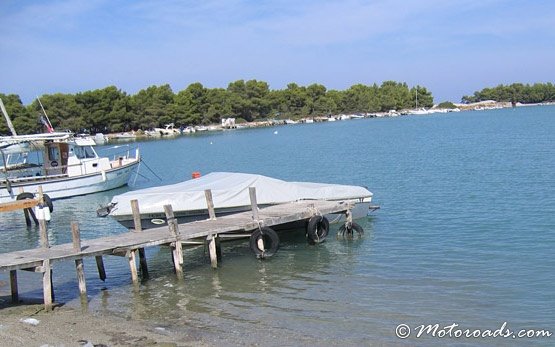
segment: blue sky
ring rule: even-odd
[[[102,0],[70,1],[66,0],[38,1],[0,0],[0,93],[20,95],[24,104],[30,103],[34,97],[58,92],[75,93],[113,85],[132,95],[151,85],[169,84],[176,93],[197,81],[209,88],[226,87],[231,81],[255,79],[268,82],[271,89],[283,89],[290,81],[304,86],[319,82],[329,89],[343,90],[356,83],[371,84],[390,80],[428,87],[437,102],[448,100],[458,102],[461,98],[485,87],[514,83],[555,82],[555,1],[547,0],[514,1],[482,0],[384,0],[368,1],[346,0],[312,0],[146,1]]]

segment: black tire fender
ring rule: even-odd
[[[352,229],[357,232],[359,236],[364,234],[364,231],[362,227],[358,224],[354,222],[352,222]]]
[[[351,226],[352,227],[348,228],[347,223],[343,224],[339,229],[339,233],[343,235],[347,234],[348,235],[353,235],[355,230],[359,236],[361,236],[365,233],[363,229],[360,225],[355,222],[351,222]]]
[[[24,192],[17,195],[16,200],[33,199],[35,198],[34,194],[29,192]]]
[[[43,194],[43,199],[46,206],[48,206],[50,213],[54,212],[53,211],[53,204],[51,199],[47,194]]]
[[[329,231],[329,222],[327,218],[323,216],[318,215],[311,217],[307,225],[307,236],[309,243],[320,243],[324,241],[328,235]]]
[[[279,245],[279,238],[276,232],[272,229],[268,227],[263,227],[251,233],[249,245],[251,249],[255,254],[257,258],[267,258],[273,256],[277,252]]]

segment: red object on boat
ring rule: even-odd
[[[201,177],[201,173],[198,171],[194,171],[196,172],[192,172],[192,178],[195,179]]]

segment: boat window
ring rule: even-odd
[[[94,158],[96,157],[94,152],[92,148],[90,147],[83,147],[85,153],[85,157],[88,158]]]
[[[90,158],[96,158],[96,156],[92,148],[90,147],[85,147],[78,146],[74,147],[74,152],[77,157],[77,158],[81,159]]]
[[[54,146],[50,146],[48,149],[48,157],[50,161],[55,161],[59,160],[59,153],[58,148]]]

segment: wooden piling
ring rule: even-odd
[[[130,268],[132,281],[133,284],[137,284],[139,283],[138,274],[136,263],[136,250],[129,250],[126,252],[126,256],[128,260]]]
[[[254,187],[249,187],[249,193],[251,205],[251,207],[253,215],[253,219],[256,221],[260,220],[259,219],[259,216],[257,203],[256,194],[256,188]]]
[[[131,202],[131,206],[133,215],[134,225],[134,232],[142,232],[142,226],[138,201],[134,199]],[[146,254],[144,248],[138,248],[139,258],[139,268],[143,279],[149,279],[147,260],[146,262]]]
[[[15,270],[11,270],[10,273],[10,278],[11,294],[12,302],[14,303],[19,303],[18,290],[17,275],[17,271]]]
[[[76,259],[75,261],[77,277],[80,295],[86,297],[87,294],[86,283],[85,275],[84,270],[84,266],[83,259]]]
[[[211,220],[215,220],[216,218],[215,210],[214,208],[213,197],[210,189],[206,189],[208,190],[205,190],[205,196],[206,198],[209,215],[209,219]]]
[[[216,269],[218,266],[218,258],[216,248],[216,239],[214,235],[212,234],[207,237],[208,243],[209,253],[211,265],[212,268]]]
[[[178,279],[183,279],[183,267],[182,269],[183,260],[182,245],[178,238],[178,233],[179,233],[177,221],[174,215],[174,213],[171,205],[164,205],[164,209],[166,216],[169,228],[170,233],[176,240],[171,244],[173,251],[172,250],[175,270],[177,275]]]
[[[81,246],[80,231],[79,226],[77,222],[72,222],[71,225],[72,234],[73,248],[75,252],[80,252],[81,250]]]
[[[99,275],[99,278],[103,281],[105,281],[106,277],[106,274],[102,256],[100,255],[95,257],[96,262]]]
[[[84,265],[82,257],[81,259],[75,259],[75,263],[79,290],[81,297],[86,297],[87,290],[86,289],[86,282],[84,270]],[[79,224],[76,222],[72,222],[71,224],[73,247],[74,252],[79,253],[81,252],[81,244]]]
[[[45,308],[47,312],[52,310],[53,304],[52,276],[51,268],[49,259],[45,259],[42,266],[43,276],[43,296]]]

